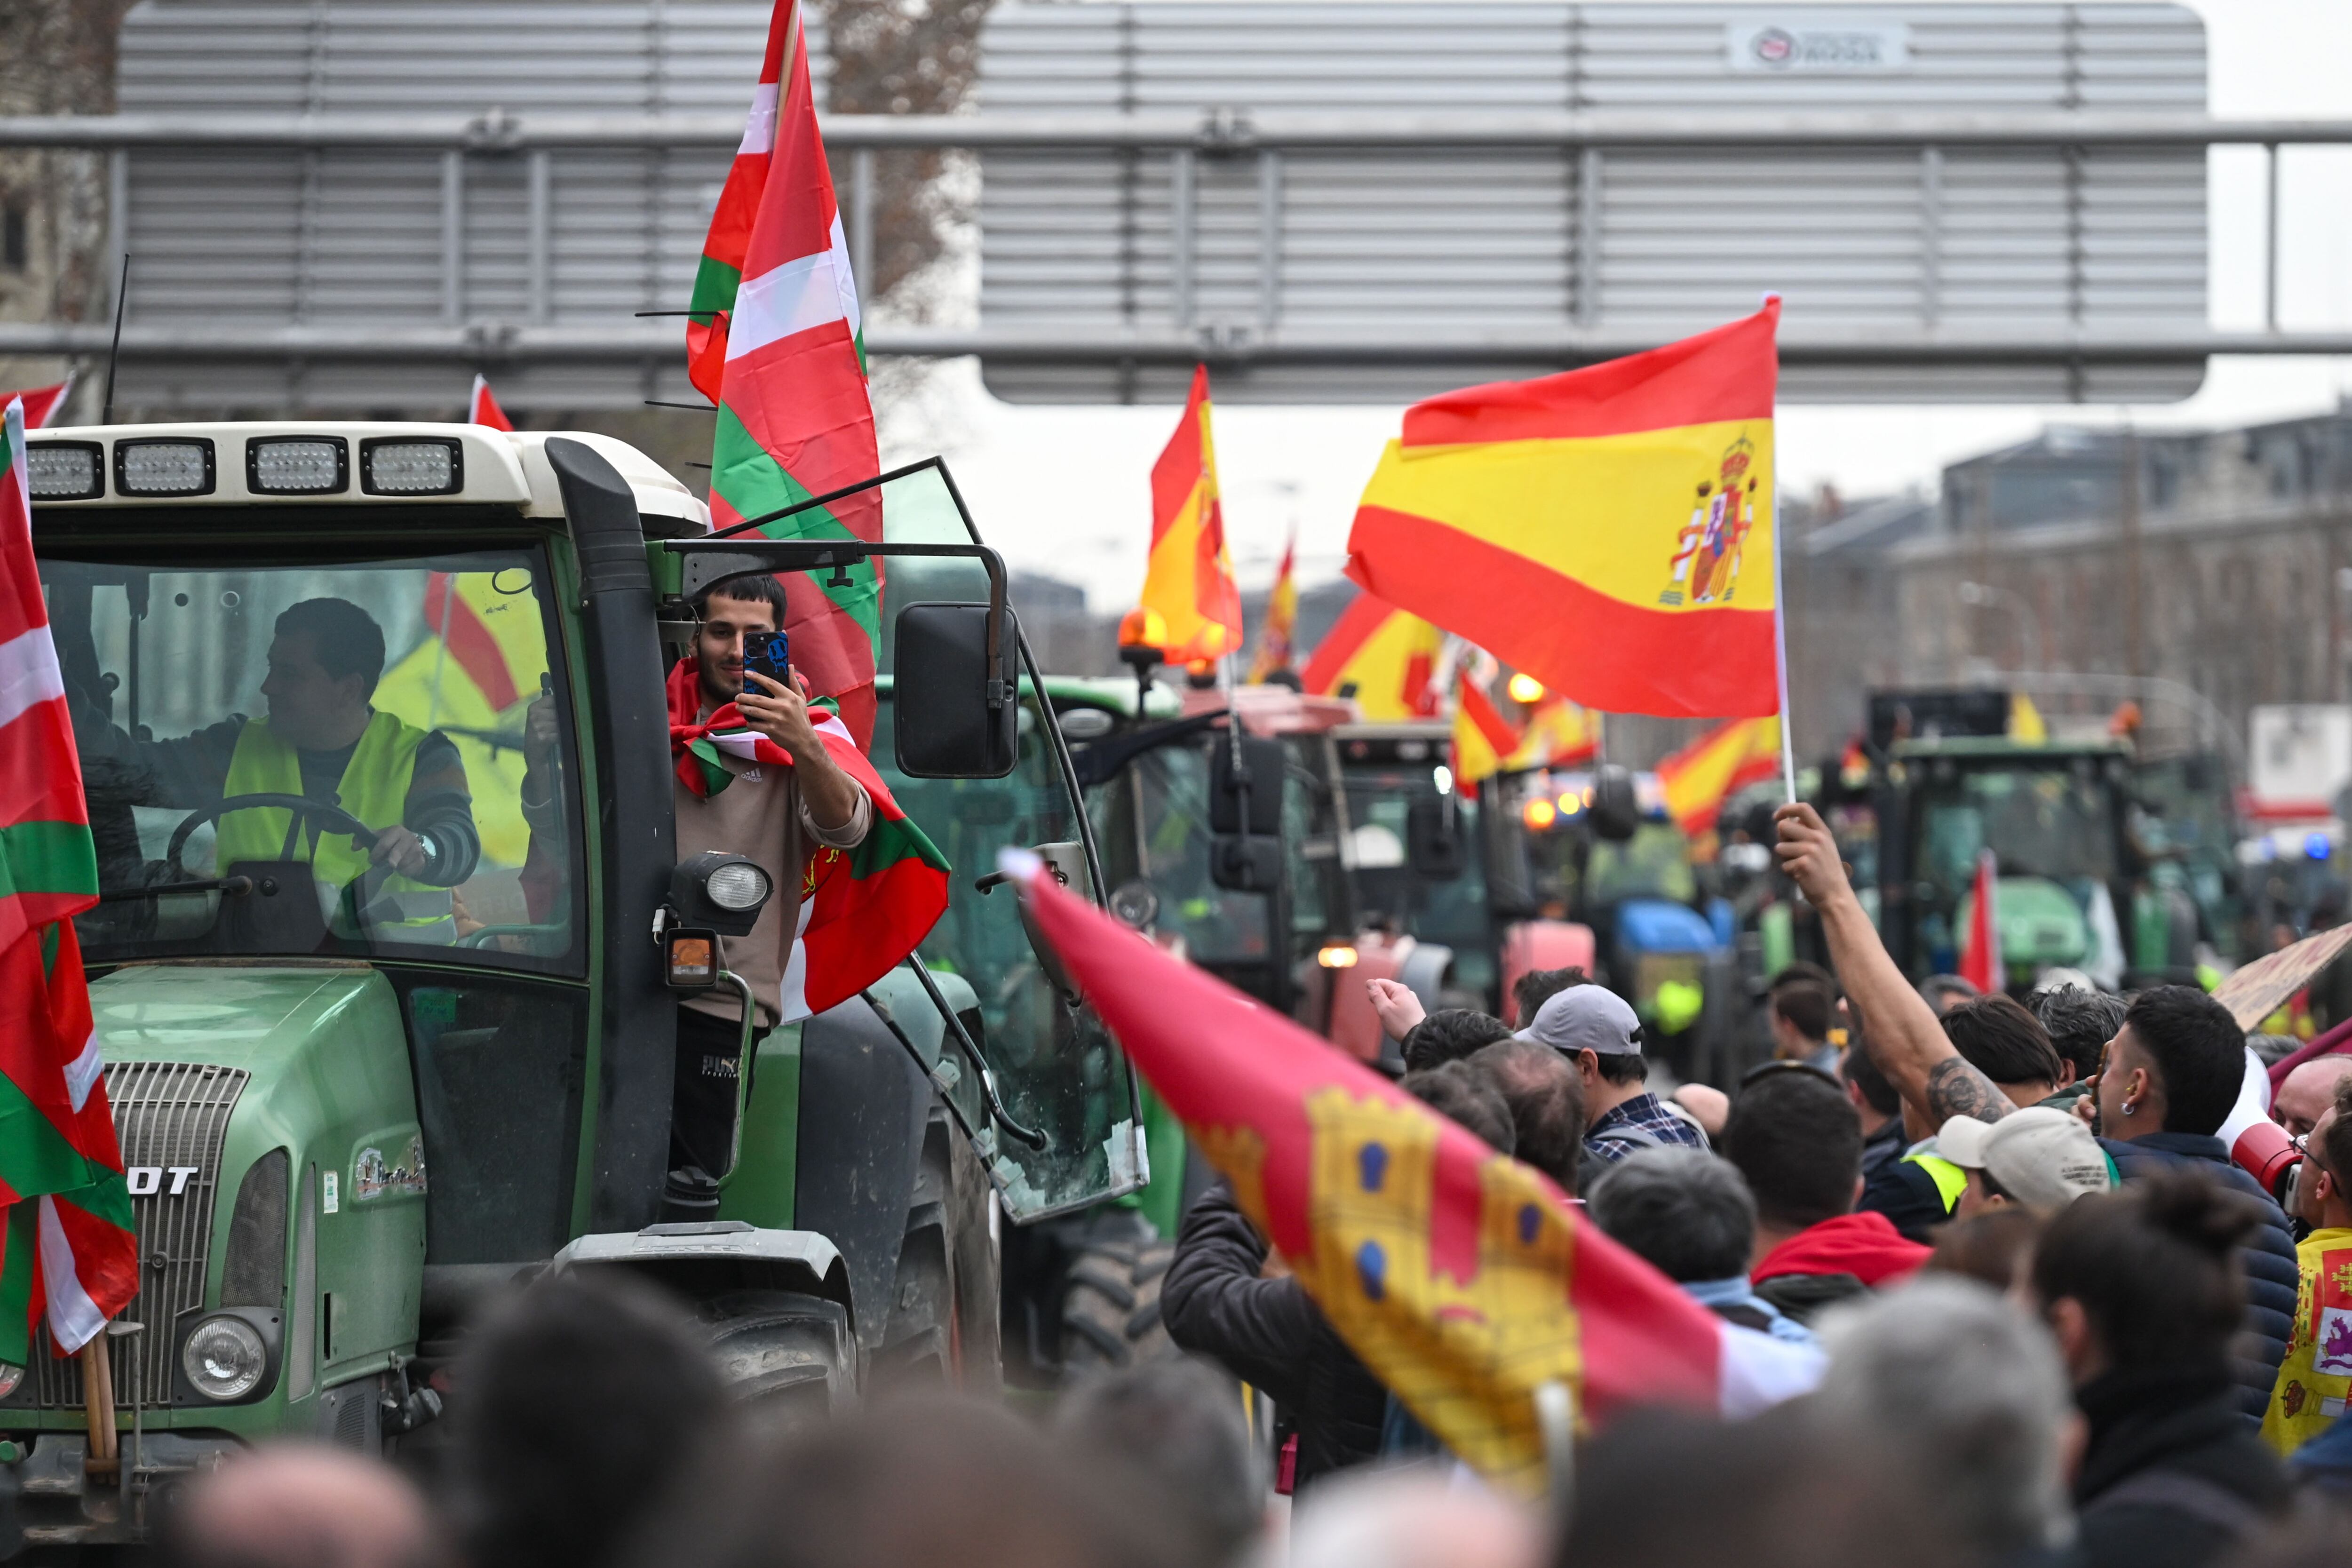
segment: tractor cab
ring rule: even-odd
[[[759,524],[719,535],[688,488],[619,441],[463,426],[318,422],[44,429],[28,443],[34,541],[89,798],[101,902],[77,921],[139,1236],[142,1289],[107,1342],[112,1393],[39,1342],[30,1369],[0,1368],[0,1436],[17,1446],[28,1539],[60,1546],[139,1541],[157,1496],[230,1449],[268,1437],[311,1436],[373,1452],[424,1439],[440,1407],[429,1383],[485,1296],[539,1268],[632,1268],[687,1297],[738,1393],[782,1416],[836,1406],[876,1380],[994,1380],[998,1215],[1020,1224],[1135,1188],[1147,1177],[1136,1090],[1121,1054],[1029,936],[1011,892],[991,889],[998,847],[1034,847],[1092,898],[1103,889],[1067,753],[1003,593],[1004,575],[936,459],[823,497],[787,496]],[[704,1192],[666,1184],[678,1003],[730,984],[712,935],[743,935],[774,888],[741,856],[677,857],[666,679],[694,639],[697,597],[728,580],[762,574],[879,634],[871,753],[907,811],[951,861],[950,908],[918,955],[825,1012],[746,1033],[730,1159]],[[123,1431],[119,1465],[91,1453],[94,1422]],[[824,991],[823,967],[795,973],[803,996]]]

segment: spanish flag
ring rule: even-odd
[[[1281,561],[1269,597],[1265,622],[1260,628],[1257,647],[1247,679],[1250,684],[1262,684],[1273,673],[1289,668],[1293,658],[1293,643],[1298,599],[1294,572],[1296,542],[1295,531]]]
[[[1580,705],[1547,692],[1529,715],[1517,750],[1506,761],[1505,767],[1512,771],[1572,766],[1591,761],[1597,755],[1600,734],[1598,718]]]
[[[1147,577],[1139,603],[1164,617],[1168,639],[1161,651],[1169,664],[1185,664],[1239,652],[1244,642],[1241,606],[1225,538],[1214,461],[1206,366],[1197,366],[1187,405],[1174,435],[1155,463],[1151,474],[1153,521]]]
[[[1497,1486],[1527,1495],[1541,1489],[1545,1455],[1535,1405],[1538,1390],[1556,1382],[1572,1394],[1580,1422],[1599,1428],[1632,1407],[1666,1402],[1743,1418],[1818,1377],[1819,1353],[1722,1321],[1590,1224],[1546,1177],[1488,1146],[1302,1027],[1162,951],[1041,875],[1034,855],[1008,850],[999,863],[1021,886],[1038,931],[1150,1086],[1175,1114],[1339,1334],[1378,1378],[1456,1455]]]
[[[1735,791],[1773,776],[1780,767],[1780,718],[1734,720],[1714,729],[1659,763],[1656,772],[1670,817],[1687,834],[1696,835],[1714,826],[1724,801]]]
[[[1750,317],[1656,350],[1547,378],[1465,388],[1412,406],[1366,489],[1352,526],[1349,575],[1373,594],[1465,637],[1589,709],[1671,716],[1759,716],[1776,712],[1773,429],[1778,299]]]
[[[1368,594],[1358,594],[1319,643],[1300,676],[1304,693],[1355,700],[1367,721],[1392,721],[1433,716],[1437,709],[1437,694],[1430,686],[1444,635],[1428,623]]]
[[[1458,782],[1472,788],[1501,770],[1521,744],[1521,731],[1502,716],[1481,683],[1465,671],[1458,679],[1452,742],[1454,758],[1453,770]]]

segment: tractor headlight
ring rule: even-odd
[[[115,476],[117,491],[127,496],[172,497],[208,494],[215,489],[213,444],[205,439],[141,438],[119,440],[115,446]]]
[[[240,1317],[223,1314],[205,1318],[189,1333],[182,1348],[182,1367],[192,1387],[207,1398],[225,1403],[242,1399],[259,1384],[268,1369],[268,1351],[259,1331]]]
[[[684,861],[673,870],[669,905],[682,925],[722,936],[748,936],[773,889],[771,877],[756,864],[744,857],[719,851],[704,851]]]
[[[461,447],[456,439],[383,437],[362,442],[362,487],[368,494],[398,496],[447,494],[462,491],[464,481]]]
[[[732,911],[756,910],[766,901],[771,889],[769,878],[760,867],[748,861],[738,861],[720,866],[709,876],[704,884],[706,895],[720,908]]]

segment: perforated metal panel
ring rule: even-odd
[[[1198,335],[1205,344],[1557,334],[1570,329],[1660,342],[1752,310],[1764,289],[1784,294],[1786,329],[1933,338],[2203,327],[2206,318],[2206,156],[2203,151],[1724,148],[1679,150],[1356,150],[991,153],[982,157],[981,321],[990,331]],[[1003,5],[983,35],[982,113],[1667,114],[1686,124],[1768,113],[1884,115],[2127,114],[2202,120],[2205,68],[2202,24],[2180,5],[1668,6],[1527,5],[1145,3]],[[2111,367],[1790,368],[1783,387],[1790,396],[2028,399],[2179,397],[2199,384],[2200,362]],[[1392,400],[1514,372],[1492,363],[1254,367],[1244,353],[1218,379],[1224,400]],[[1739,68],[1733,44],[1760,25],[1878,26],[1906,45],[1892,68],[1828,72]],[[990,389],[1023,402],[1181,397],[1188,369],[1045,361],[986,363]]]

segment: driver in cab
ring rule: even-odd
[[[346,889],[377,867],[383,880],[363,912],[366,934],[377,939],[446,945],[457,939],[451,889],[471,876],[480,854],[464,766],[453,743],[442,732],[424,731],[370,704],[386,659],[383,633],[365,609],[340,598],[314,598],[293,605],[277,618],[261,689],[268,713],[257,720],[236,714],[181,739],[136,741],[113,725],[81,727],[85,770],[103,766],[124,785],[121,798],[139,805],[200,809],[250,794],[298,795],[351,815],[370,829],[364,838],[331,830],[322,818],[278,807],[248,807],[219,813],[216,863],[224,870],[240,861],[307,860],[317,880]]]

